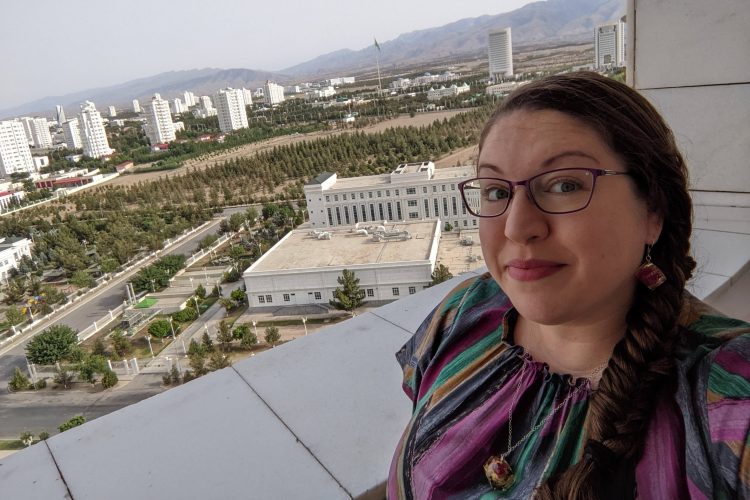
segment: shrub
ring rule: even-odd
[[[160,338],[165,338],[171,334],[171,329],[170,324],[168,320],[156,320],[150,324],[148,328],[148,332],[155,337]]]
[[[182,322],[183,323],[193,321],[198,317],[197,311],[193,307],[187,306],[186,308],[173,314],[172,317],[174,321]]]
[[[115,372],[111,370],[107,370],[104,374],[102,378],[102,388],[107,389],[113,387],[117,384],[119,380]]]
[[[60,432],[64,432],[70,429],[81,425],[86,422],[86,418],[82,415],[78,415],[73,417],[69,420],[60,425],[58,428]]]
[[[30,386],[30,382],[28,378],[21,372],[20,368],[16,367],[13,375],[8,385],[8,389],[13,392],[18,391],[27,390]]]
[[[47,328],[29,342],[26,347],[27,357],[31,363],[44,364],[49,365],[67,358],[72,353],[77,341],[77,333],[67,325],[54,325]]]

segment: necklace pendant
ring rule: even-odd
[[[512,486],[515,480],[515,476],[509,463],[505,460],[504,456],[491,456],[485,463],[483,467],[486,477],[493,488],[500,490],[505,490]]]

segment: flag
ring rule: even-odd
[[[378,51],[380,52],[381,50],[380,46],[377,41],[377,39],[374,39],[374,44]]]

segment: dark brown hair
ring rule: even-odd
[[[592,72],[580,72],[553,76],[526,84],[509,95],[489,119],[482,132],[479,145],[480,152],[488,133],[500,118],[516,111],[555,110],[576,118],[596,131],[625,164],[649,210],[663,217],[663,230],[651,253],[652,260],[667,276],[666,283],[652,291],[639,284],[626,319],[629,331],[617,345],[597,389],[590,399],[586,427],[587,438],[603,446],[617,463],[633,467],[642,454],[646,434],[657,396],[670,382],[673,370],[671,354],[677,334],[677,320],[682,304],[684,286],[696,264],[689,254],[692,213],[692,206],[688,191],[687,169],[669,127],[650,103],[637,92],[624,84]],[[536,491],[540,499],[596,499],[604,497],[603,485],[611,480],[609,467],[588,453],[579,462],[562,473],[551,477]]]

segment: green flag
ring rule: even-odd
[[[374,39],[374,44],[378,51],[380,52],[381,50],[380,46],[377,41],[377,39]]]

